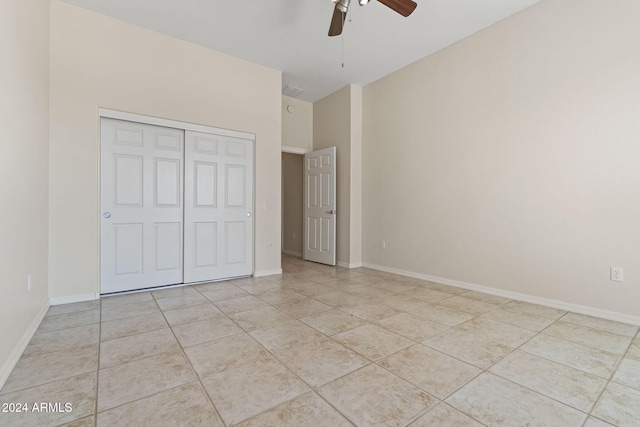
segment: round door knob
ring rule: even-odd
[[[109,212],[104,212],[103,214],[104,218],[109,218],[111,217],[111,213]]]
[[[246,215],[247,217],[251,217],[252,213],[251,215],[251,212],[247,212]]]

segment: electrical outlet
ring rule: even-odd
[[[611,267],[610,274],[610,279],[611,281],[615,281],[622,282],[623,280],[623,268],[621,267]]]
[[[27,279],[27,283],[28,291],[32,290],[31,289],[31,276],[32,275],[28,274]]]
[[[382,240],[380,242],[380,249],[382,250],[386,250],[386,241]]]
[[[292,239],[295,240],[296,240],[296,234],[294,233],[292,233]]]
[[[268,249],[269,251],[273,251],[274,250],[274,246],[273,243],[268,243]]]

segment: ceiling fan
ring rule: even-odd
[[[340,35],[342,32],[344,24],[350,3],[351,0],[332,0],[335,5],[333,14],[328,34],[330,36]],[[413,0],[377,0],[381,3],[405,17],[409,16],[415,9],[417,5]],[[370,0],[358,0],[359,4],[363,6],[367,5]]]

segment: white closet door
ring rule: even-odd
[[[185,187],[184,282],[188,283],[248,275],[253,273],[253,141],[226,136],[190,131],[185,132]]]
[[[118,120],[101,118],[101,294],[179,283],[183,281],[182,263],[183,251],[183,151],[184,131],[175,129]]]

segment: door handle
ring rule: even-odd
[[[326,211],[326,213],[331,214],[332,214],[332,215],[337,213],[337,211],[335,210],[329,210],[331,211]]]
[[[108,219],[109,218],[111,217],[111,213],[109,212],[104,212],[103,215],[103,217]]]

